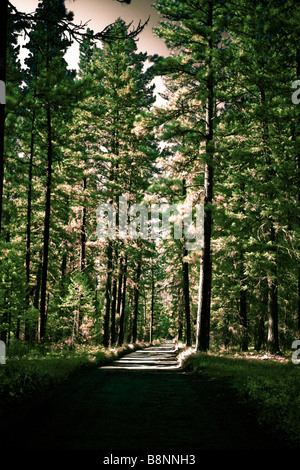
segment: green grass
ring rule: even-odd
[[[37,399],[41,397],[46,393],[69,380],[76,374],[80,373],[90,368],[104,365],[120,357],[125,354],[145,346],[144,344],[126,345],[116,348],[105,348],[101,346],[77,346],[70,350],[60,346],[36,346],[32,348],[20,342],[13,344],[8,348],[7,353],[6,364],[0,364],[0,416],[9,413],[11,409],[16,411],[18,406],[26,404],[27,400]]]
[[[286,440],[292,448],[300,448],[300,365],[295,365],[291,361],[271,358],[253,358],[237,356],[198,353],[194,353],[183,358],[182,365],[184,370],[194,372],[204,376],[221,380],[225,386],[232,387],[242,403],[246,404],[255,414],[261,426],[272,430],[277,436]]]

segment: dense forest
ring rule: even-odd
[[[169,51],[168,57],[138,52],[137,40],[145,25],[132,26],[119,17],[101,33],[76,26],[63,0],[41,0],[33,15],[19,13],[10,2],[1,2],[1,80],[6,86],[6,103],[1,102],[0,163],[0,339],[9,345],[14,342],[64,344],[69,345],[97,343],[106,347],[162,338],[174,338],[201,351],[217,348],[232,348],[280,353],[300,337],[299,197],[300,9],[295,0],[188,0],[184,1],[160,0],[152,3],[162,18],[154,33],[165,41]],[[204,207],[202,222],[203,237],[201,247],[189,249],[186,236],[175,237],[175,223],[184,223],[178,214],[171,216],[172,228],[170,236],[144,237],[122,232],[120,200],[128,203],[127,221],[142,235],[142,228],[141,207],[161,206],[192,207],[194,221],[197,204]],[[117,228],[110,237],[99,234],[99,207],[114,207]],[[65,56],[74,41],[80,42],[79,71],[69,69]],[[162,76],[164,105],[157,105],[154,80]],[[27,37],[25,64],[21,63],[19,37]]]

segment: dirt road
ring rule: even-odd
[[[24,422],[7,431],[5,448],[23,450],[96,450],[111,453],[123,451],[132,452],[192,452],[222,450],[258,450],[279,449],[279,444],[263,433],[256,425],[248,411],[238,404],[232,391],[216,380],[210,380],[191,374],[185,374],[177,365],[173,342],[133,353],[108,366],[87,372],[45,403],[43,407],[25,418]]]

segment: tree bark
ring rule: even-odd
[[[240,282],[239,305],[239,311],[241,331],[241,348],[243,352],[248,351],[248,329],[247,306],[247,292],[244,277],[244,253],[241,247],[240,262]]]
[[[41,291],[40,314],[40,341],[45,340],[46,328],[46,305],[47,283],[48,268],[49,248],[50,221],[51,205],[51,195],[52,173],[53,154],[52,131],[51,113],[49,105],[47,108],[47,168],[46,195],[45,217],[44,226],[43,256],[42,274]]]
[[[279,343],[278,320],[278,290],[277,271],[276,260],[273,269],[272,275],[269,276],[268,281],[268,334],[267,341],[268,351],[274,354],[280,354]],[[275,243],[275,230],[272,224],[270,238],[273,244]],[[273,248],[276,250],[276,247]]]
[[[113,282],[112,296],[111,315],[111,319],[110,338],[110,343],[113,347],[116,341],[116,314],[117,294],[117,279],[115,278],[114,277]]]
[[[0,79],[5,85],[6,81],[6,58],[7,42],[8,20],[8,0],[1,0],[0,3]],[[4,143],[5,121],[5,104],[1,102],[0,107],[0,233],[1,235],[2,224],[3,202],[4,169]]]
[[[86,266],[86,216],[85,197],[85,193],[87,185],[87,181],[85,176],[83,182],[83,192],[84,198],[82,212],[81,236],[81,272],[83,272]]]
[[[271,243],[271,249],[274,254],[274,260],[270,267],[270,271],[268,275],[268,324],[267,347],[268,351],[274,354],[280,353],[279,346],[278,319],[278,285],[277,262],[277,252],[275,231],[274,226],[274,222],[270,216],[269,220],[270,224],[269,236],[269,240]],[[270,184],[270,190],[269,197],[272,201],[276,196],[276,191],[271,184],[273,179],[276,178],[276,172],[272,166],[272,162],[268,143],[269,129],[268,122],[262,118],[262,132],[264,147],[266,171],[267,171],[266,181]],[[267,104],[266,95],[264,88],[260,88],[260,98],[263,112]]]
[[[132,337],[132,342],[136,344],[137,336],[137,321],[138,317],[139,297],[139,291],[140,287],[139,286],[140,282],[141,270],[141,261],[140,258],[137,265],[136,284],[134,290],[134,314],[133,318]]]
[[[191,346],[191,331],[190,308],[190,300],[189,277],[189,264],[186,259],[188,252],[184,244],[183,249],[183,259],[182,263],[183,275],[183,291],[185,311],[185,338],[186,346]],[[186,182],[184,178],[183,183],[183,196],[186,197]]]
[[[212,265],[211,256],[211,246],[212,224],[213,179],[214,175],[213,167],[214,149],[213,139],[214,137],[214,81],[212,65],[213,42],[211,38],[208,41],[209,56],[207,64],[207,94],[206,135],[206,156],[204,176],[205,177],[204,186],[204,225],[203,230],[204,234],[203,241],[202,257],[200,265],[200,269],[202,269],[200,287],[201,287],[198,317],[199,328],[197,324],[198,334],[196,340],[196,350],[205,351],[209,350],[210,334],[210,316],[211,294]],[[210,1],[208,6],[209,10],[207,26],[211,31],[213,24],[213,2]]]
[[[181,342],[183,339],[183,303],[182,299],[178,298],[178,302],[180,306],[179,308],[177,324],[177,338],[178,342]]]
[[[298,317],[297,322],[297,327],[298,339],[300,339],[300,266],[298,266],[298,306],[297,313]],[[300,48],[297,48],[296,55],[296,68],[297,78],[300,79]],[[300,196],[299,190],[300,186],[300,154],[299,152],[297,156],[298,172],[298,191],[297,198],[298,204],[299,206]],[[298,125],[295,134],[295,138],[297,134],[298,136],[299,128],[299,123]]]
[[[240,291],[239,307],[239,311],[241,324],[242,332],[241,343],[241,347],[242,351],[248,351],[248,339],[247,310],[247,295],[246,291],[242,288]]]
[[[298,312],[297,327],[298,339],[300,339],[300,268],[298,268]]]
[[[269,277],[268,282],[268,336],[267,340],[268,344],[268,351],[272,353],[272,354],[276,354],[280,353],[279,345],[278,324],[278,297],[277,290],[278,288],[277,283],[277,279]]]
[[[151,270],[151,276],[152,274],[151,281],[151,307],[150,326],[150,343],[152,343],[153,339],[153,334],[154,316],[154,302],[155,296],[154,292],[155,288],[154,271],[153,265],[153,261],[152,259]]]
[[[109,340],[110,336],[109,331],[110,316],[111,300],[111,290],[112,268],[112,243],[110,240],[107,247],[107,277],[106,281],[105,300],[105,309],[103,327],[103,337],[102,342],[104,347],[109,347]]]
[[[185,314],[185,340],[186,346],[191,346],[191,329],[190,310],[190,306],[189,279],[189,264],[187,261],[183,261],[183,292],[184,296]],[[185,257],[186,257],[188,253],[185,247],[184,246],[183,255]]]
[[[32,123],[31,133],[30,156],[29,164],[28,181],[28,185],[27,208],[27,216],[26,239],[26,273],[27,285],[26,306],[28,310],[30,303],[30,276],[31,254],[31,223],[32,201],[32,188],[33,166],[34,142],[34,131],[35,117],[35,113],[33,110]],[[24,334],[25,338],[25,342],[30,340],[30,327],[25,316],[25,330]]]
[[[127,273],[127,255],[126,255],[124,261],[123,272],[123,276],[122,296],[121,301],[120,320],[119,327],[118,346],[122,346],[124,342],[124,330],[125,314],[126,294]]]
[[[257,319],[255,335],[255,349],[258,351],[266,347],[265,321],[267,317],[268,299],[268,289],[267,280],[265,279],[261,282],[260,291],[262,296],[260,304],[260,315],[258,319]]]

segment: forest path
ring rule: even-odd
[[[232,389],[212,377],[208,379],[198,375],[186,373],[179,368],[176,359],[176,352],[173,343],[166,342],[161,345],[134,352],[116,361],[110,365],[87,372],[70,383],[62,390],[44,403],[43,407],[24,417],[24,425],[14,425],[11,436],[7,435],[6,449],[31,450],[94,450],[112,452],[124,451],[133,452],[190,452],[196,452],[208,450],[257,450],[278,449],[278,443],[268,437],[256,426],[247,410],[238,404]]]

